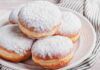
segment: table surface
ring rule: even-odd
[[[12,10],[14,8],[19,5],[27,2],[31,0],[0,0],[0,16],[4,16],[2,15],[8,11],[8,10]],[[100,60],[99,60],[100,58],[100,54],[98,54],[96,62],[96,64],[90,69],[88,70],[100,70]]]

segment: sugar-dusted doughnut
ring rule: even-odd
[[[72,58],[73,54],[72,55],[73,48],[73,44],[71,40],[70,39],[63,36],[49,36],[51,37],[46,37],[36,41],[33,45],[32,48],[32,58],[34,62],[38,65],[42,66],[42,67],[50,69],[54,69],[59,68],[65,66],[69,63]]]
[[[9,24],[11,25],[7,25],[5,26],[0,28],[0,58],[2,58],[9,61],[16,62],[23,61],[27,59],[31,56],[31,52],[30,52],[32,44],[33,41],[30,39],[24,36],[21,32],[18,27],[18,25],[13,25]]]
[[[13,24],[17,24],[18,22],[18,14],[20,9],[18,8],[13,10],[12,11],[9,16],[9,21]]]
[[[80,35],[81,25],[82,27],[80,19],[74,14],[71,12],[61,12],[63,13],[62,17],[63,15],[62,19],[62,23],[59,29],[58,30],[58,34],[69,37],[69,39],[70,37],[73,42],[74,42],[78,40]]]
[[[58,27],[59,26],[61,22],[60,23],[61,17],[61,12],[57,6],[47,1],[34,1],[33,3],[29,3],[21,9],[18,16],[19,22],[19,27],[23,33],[27,35],[28,37],[33,38],[39,38],[52,35],[57,31]]]
[[[9,19],[10,23],[14,24],[18,24],[18,14],[20,10],[24,5],[25,4],[21,5],[18,7],[12,10],[9,16]]]

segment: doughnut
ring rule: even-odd
[[[33,3],[29,3],[25,6],[22,8],[21,9],[18,16],[19,23],[19,27],[24,34],[31,38],[40,38],[53,35],[54,34],[55,34],[58,29],[59,25],[60,27],[61,21],[60,22],[61,18],[61,12],[57,6],[47,1],[34,1]]]
[[[14,24],[18,24],[18,14],[20,10],[24,5],[22,5],[12,10],[9,16],[9,19],[10,23]]]
[[[2,58],[9,61],[14,62],[18,62],[23,61],[27,59],[31,56],[31,49],[33,40],[28,38],[25,38],[27,37],[23,34],[21,32],[18,27],[18,25],[14,24],[16,25],[9,24],[11,25],[7,25],[0,28],[0,58]]]
[[[19,8],[12,10],[12,12],[10,14],[9,19],[10,23],[15,24],[19,23],[18,22],[18,14],[20,9]]]
[[[62,17],[63,15],[62,20],[62,21],[61,25],[58,30],[57,34],[60,35],[69,37],[73,42],[75,42],[79,39],[80,35],[81,25],[82,27],[80,19],[75,15],[71,12],[61,12],[63,13]]]
[[[65,66],[69,63],[73,56],[72,52],[73,50],[73,44],[71,40],[70,39],[63,36],[47,36],[49,37],[42,38],[36,41],[33,45],[31,50],[32,52],[32,60],[38,65],[44,67],[42,68],[53,69],[57,69]]]

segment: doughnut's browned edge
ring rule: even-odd
[[[80,34],[66,35],[60,34],[55,34],[54,36],[58,35],[70,38],[72,41],[74,43],[78,41],[80,37]]]
[[[34,38],[32,39],[36,38],[39,39],[37,38],[42,38],[48,36],[50,36],[56,33],[58,29],[60,24],[56,26],[49,32],[43,32],[39,33],[35,31],[34,32],[34,28],[31,29],[30,27],[30,29],[25,27],[26,26],[22,25],[24,23],[18,23],[20,30],[26,35],[30,38]]]
[[[43,59],[32,56],[32,60],[38,65],[44,68],[49,69],[58,69],[62,67],[67,66],[73,57],[73,54],[70,53],[70,54],[64,57],[65,58],[53,59],[51,60],[50,61],[54,60],[58,63],[53,63],[52,61],[52,64],[48,65],[50,64],[41,64],[41,61],[49,61],[49,60],[44,60]]]
[[[27,60],[31,55],[31,52],[30,51],[26,51],[26,55],[25,53],[23,56],[16,53],[12,51],[6,49],[0,46],[0,58],[13,62],[18,62]]]

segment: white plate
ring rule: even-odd
[[[86,18],[81,15],[77,13],[72,11],[73,10],[64,9],[66,8],[61,8],[62,11],[68,11],[72,12],[77,15],[80,19],[82,23],[82,27],[80,35],[80,39],[79,44],[80,45],[74,45],[78,47],[79,46],[79,47],[71,62],[70,62],[68,66],[65,67],[60,69],[61,70],[63,70],[71,68],[77,66],[79,64],[90,55],[95,47],[96,37],[95,31],[94,30],[91,24]],[[0,59],[0,62],[1,64],[14,69],[21,70],[41,70],[42,68],[35,65],[33,63],[31,60],[25,61],[27,62],[17,63],[13,63],[6,61],[2,59]],[[3,23],[4,21],[4,20],[0,20],[0,23]],[[6,17],[5,17],[5,20],[9,19]]]

